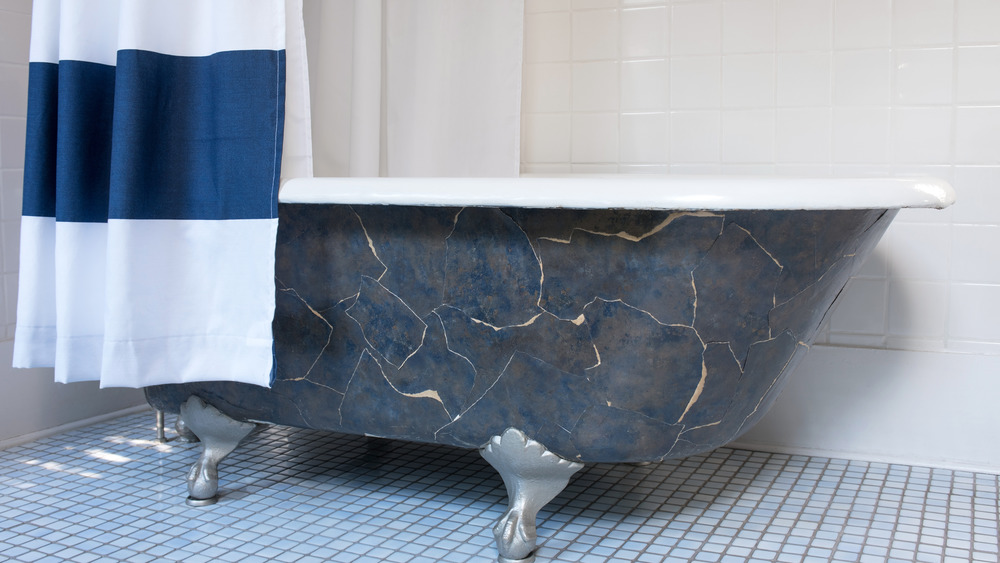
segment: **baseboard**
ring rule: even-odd
[[[139,405],[132,407],[80,420],[31,433],[0,440],[0,451],[10,448],[65,432],[129,415],[145,412],[153,412],[152,408],[148,405]]]
[[[888,455],[872,452],[861,452],[853,450],[833,450],[810,447],[757,442],[740,439],[725,445],[729,448],[795,456],[805,456],[894,465],[901,465],[977,473],[1000,474],[1000,467],[995,466],[945,459],[936,459],[927,455],[917,456]]]
[[[996,406],[996,397],[1000,396],[1000,356],[816,346],[792,374],[786,387],[771,409],[753,429],[733,443],[733,447],[798,455],[809,455],[1000,474],[1000,410]]]

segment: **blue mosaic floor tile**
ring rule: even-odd
[[[221,465],[221,502],[201,509],[186,506],[184,475],[198,455],[198,445],[177,441],[155,442],[152,414],[137,414],[0,451],[0,561],[131,561],[429,562],[465,563],[496,560],[491,527],[507,506],[500,478],[475,452],[273,426],[252,437]],[[719,448],[707,454],[646,466],[598,464],[586,467],[539,516],[539,562],[645,562],[968,561],[999,563],[1000,479],[997,475]]]

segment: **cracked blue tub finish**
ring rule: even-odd
[[[651,461],[694,454],[732,441],[763,415],[813,338],[831,304],[891,221],[895,210],[765,211],[648,211],[281,204],[277,254],[277,309],[274,324],[276,368],[272,389],[220,382],[151,387],[146,394],[155,407],[174,412],[189,395],[198,395],[233,418],[477,448],[514,426],[562,457],[589,462]]]

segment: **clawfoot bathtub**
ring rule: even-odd
[[[210,503],[217,493],[218,463],[260,422],[475,448],[501,473],[510,498],[509,509],[494,529],[501,562],[533,560],[536,549],[535,516],[586,462],[651,462],[703,452],[734,440],[761,418],[808,347],[832,303],[901,207],[945,207],[954,199],[950,186],[930,179],[818,180],[614,176],[610,177],[489,179],[313,179],[292,181],[282,191],[276,264],[275,369],[271,388],[219,382],[150,387],[145,392],[154,408],[175,413],[206,445],[188,479],[191,503]]]

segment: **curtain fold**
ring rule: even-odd
[[[271,326],[274,304],[273,272],[278,190],[282,166],[286,93],[286,0],[35,0],[33,12],[18,308],[14,360],[15,367],[54,366],[57,381],[100,380],[103,386],[139,386],[203,380],[227,380],[268,386],[273,364]],[[301,172],[311,165],[298,140],[293,161]]]
[[[318,176],[516,176],[519,171],[520,104],[524,6],[522,0],[305,0],[314,129],[312,138]]]

